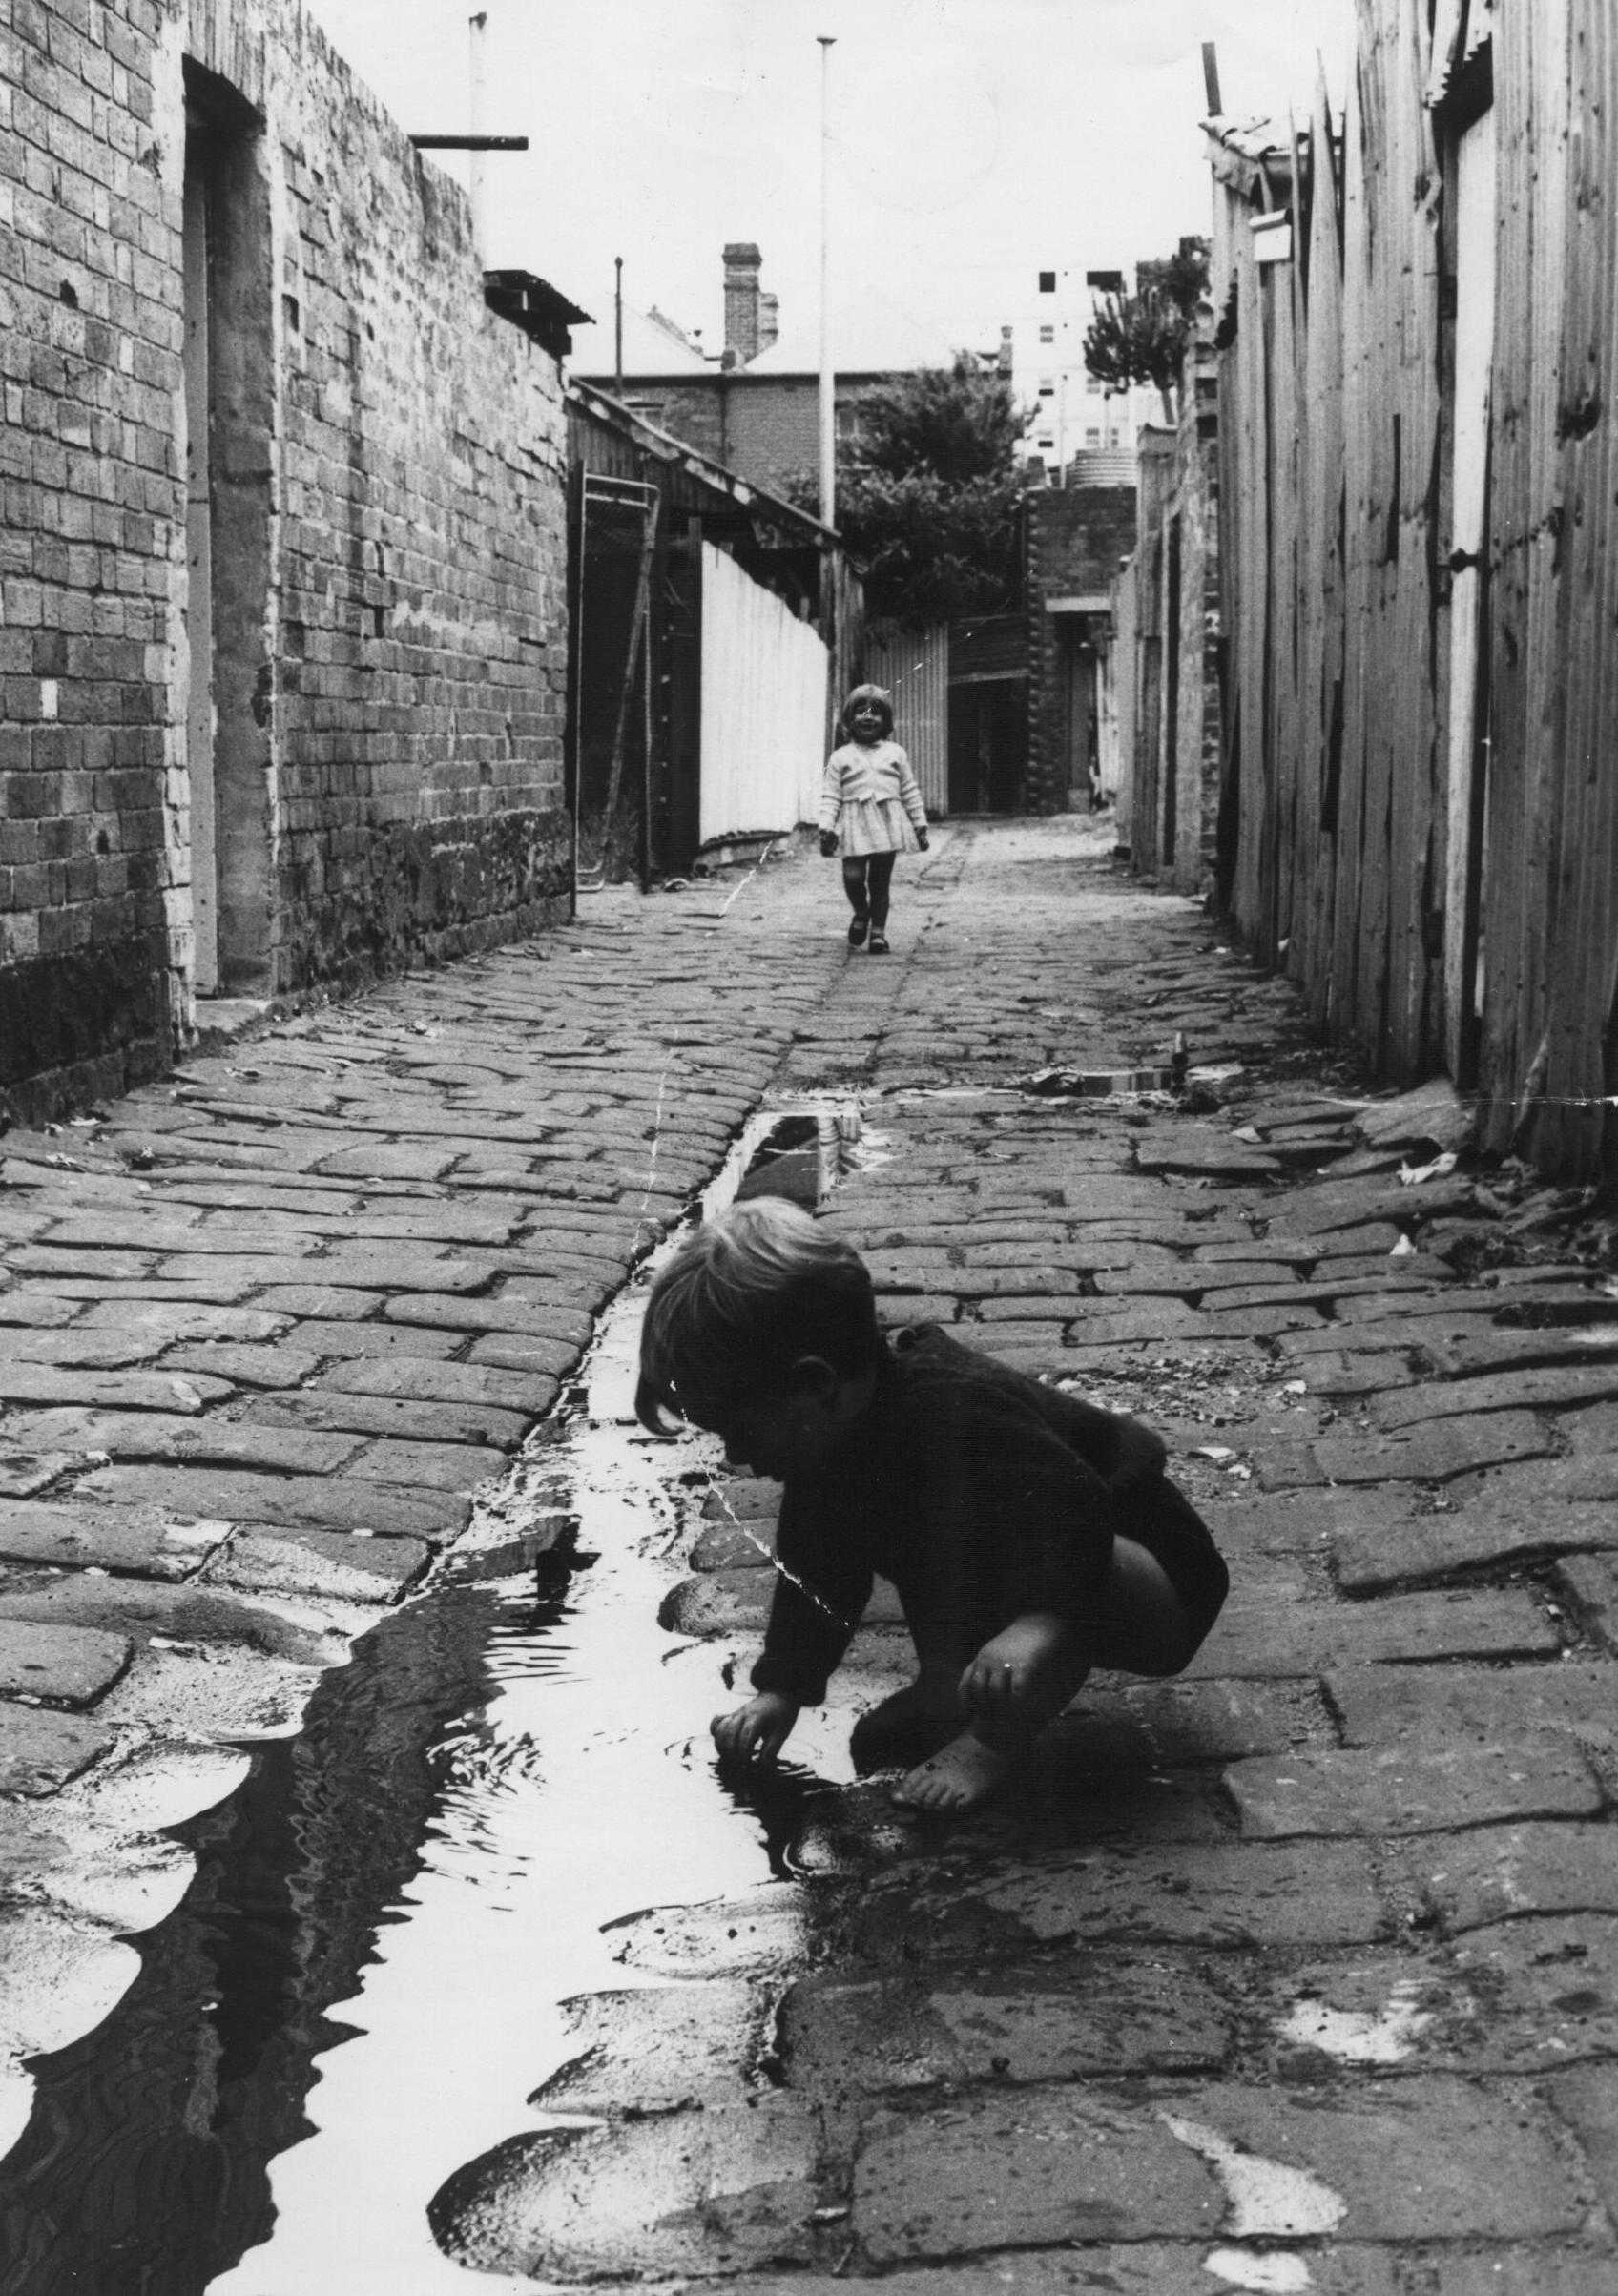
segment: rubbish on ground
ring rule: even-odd
[[[1459,1159],[1454,1151],[1443,1151],[1429,1163],[1417,1167],[1401,1164],[1399,1173],[1400,1183],[1405,1187],[1420,1185],[1432,1178],[1445,1176],[1456,1169]]]

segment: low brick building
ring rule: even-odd
[[[569,307],[542,287],[490,309],[466,200],[359,83],[293,0],[26,0],[0,28],[0,75],[10,109],[0,147],[0,439],[6,510],[0,563],[0,1086],[14,1112],[37,1117],[159,1070],[187,1037],[197,994],[265,997],[478,946],[543,920],[568,889],[562,765],[566,672],[565,433],[558,367]]]
[[[588,355],[579,371],[591,387],[613,393],[636,414],[747,481],[778,491],[796,479],[815,479],[819,461],[819,378],[818,365],[799,363],[789,345],[779,341],[778,299],[761,289],[761,253],[755,243],[736,241],[723,249],[725,344],[717,361],[707,360],[658,314],[640,320],[629,343],[623,378],[590,368]],[[909,369],[867,368],[834,374],[834,407],[839,438],[852,437],[862,400],[890,387]]]

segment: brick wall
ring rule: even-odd
[[[563,427],[556,363],[486,305],[465,201],[356,81],[290,0],[12,0],[0,24],[0,1092],[35,1116],[157,1071],[185,1038],[198,968],[222,990],[272,994],[471,948],[541,920],[566,885],[560,748],[566,658]]]
[[[814,374],[778,374],[716,370],[711,373],[626,378],[622,395],[625,402],[680,440],[758,486],[779,492],[791,477],[817,475],[819,456],[819,379]],[[845,440],[861,402],[895,378],[872,373],[839,376],[834,389],[840,439]],[[591,375],[581,378],[610,395],[615,392],[612,375]]]

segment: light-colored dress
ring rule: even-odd
[[[920,851],[916,832],[926,828],[926,816],[919,786],[904,749],[889,737],[868,746],[851,740],[834,750],[826,762],[819,819],[819,831],[838,835],[842,855],[856,858],[878,853]]]

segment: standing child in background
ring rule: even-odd
[[[771,1764],[805,1705],[820,1704],[882,1573],[897,1588],[919,1663],[915,1682],[861,1717],[851,1742],[857,1769],[907,1768],[894,1798],[920,1810],[965,1811],[990,1795],[1097,1666],[1149,1676],[1173,1675],[1190,1663],[1222,1606],[1229,1577],[1205,1524],[1165,1474],[1166,1447],[1151,1431],[966,1349],[935,1325],[885,1336],[878,1328],[870,1276],[860,1255],[794,1206],[757,1198],[702,1226],[653,1283],[643,1331],[636,1413],[656,1433],[668,1413],[722,1437],[730,1461],[782,1483],[772,1609],[751,1699],[712,1724],[722,1758]]]
[[[850,692],[839,724],[843,739],[827,759],[819,821],[821,855],[829,858],[841,847],[843,885],[854,914],[846,934],[851,949],[862,946],[869,933],[869,953],[874,956],[889,952],[885,931],[894,861],[900,851],[926,851],[928,838],[924,806],[905,751],[891,737],[894,719],[890,696],[882,688],[865,683]]]

